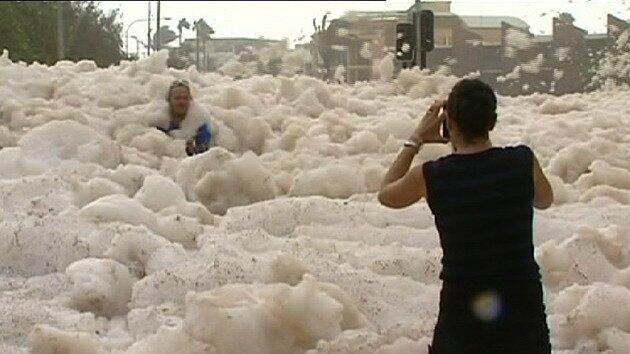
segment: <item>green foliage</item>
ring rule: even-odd
[[[212,27],[208,25],[206,21],[203,19],[199,19],[199,20],[194,22],[193,30],[197,31],[197,35],[202,39],[208,39],[211,35],[215,33],[215,32]]]
[[[22,60],[29,63],[36,61],[47,64],[51,64],[56,56],[56,21],[57,23],[56,11],[52,10],[53,4],[49,2],[35,2],[0,2],[0,48],[10,50],[10,59],[17,60]]]
[[[313,19],[313,25],[315,28],[315,33],[312,35],[313,41],[312,40],[313,45],[316,49],[318,56],[322,59],[322,63],[320,63],[320,67],[326,70],[323,78],[327,80],[331,78],[333,73],[331,69],[331,63],[333,58],[333,54],[331,50],[330,51],[330,46],[333,34],[331,32],[326,26],[327,20],[327,16],[329,13],[328,11],[322,18],[321,28],[316,25],[316,18]]]
[[[575,22],[575,18],[573,17],[571,13],[563,12],[558,15],[558,18],[562,21],[567,24],[572,24]]]
[[[153,34],[153,48],[155,48],[158,42],[158,37],[159,35],[160,43],[160,48],[161,48],[165,47],[168,43],[178,38],[178,36],[175,32],[170,29],[168,25],[161,26],[161,28]]]
[[[272,74],[270,75],[276,76],[280,74],[282,63],[282,59],[278,58],[271,58],[267,64],[267,73]]]
[[[188,58],[189,52],[181,47],[179,48],[169,48],[169,57],[167,60],[167,66],[173,68],[182,70],[187,68],[191,64]]]
[[[107,14],[98,8],[98,3],[91,1],[16,1],[6,2],[2,1],[0,5],[0,50],[7,49],[12,60],[30,63],[37,62],[45,64],[54,64],[58,59],[58,47],[59,43],[58,32],[58,13],[62,12],[63,47],[64,59],[76,61],[85,59],[94,60],[98,66],[103,67],[118,63],[123,59],[121,34],[123,25],[118,21],[119,11],[115,10]]]

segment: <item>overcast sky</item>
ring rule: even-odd
[[[330,11],[329,18],[335,18],[350,10],[405,10],[412,4],[413,0],[389,0],[385,1],[279,1],[161,1],[161,16],[174,18],[170,21],[162,21],[176,31],[177,21],[184,16],[191,24],[195,19],[203,18],[215,29],[215,37],[261,37],[279,39],[286,37],[293,43],[303,34],[308,41],[313,31],[312,26],[312,17],[318,17],[318,23],[325,12]],[[560,12],[571,12],[576,19],[576,25],[592,33],[606,33],[606,15],[609,13],[625,19],[630,18],[630,0],[453,0],[451,10],[458,15],[502,15],[519,17],[531,26],[530,30],[535,34],[551,34],[551,17]],[[105,1],[100,4],[105,11],[117,8],[121,10],[124,27],[123,32],[123,42],[128,25],[136,19],[147,19],[148,1]],[[146,41],[147,33],[147,21],[135,23],[129,30],[129,36],[135,35]],[[151,1],[153,18],[155,16],[157,1]],[[184,31],[184,38],[193,37],[193,31]],[[135,52],[135,42],[131,39],[130,50]],[[155,21],[152,21],[152,30],[155,31]]]

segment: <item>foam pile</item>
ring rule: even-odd
[[[438,310],[441,250],[430,210],[424,201],[401,211],[381,207],[374,196],[387,169],[429,104],[446,94],[459,78],[415,69],[402,71],[397,79],[391,79],[391,58],[379,63],[380,80],[368,83],[329,85],[309,77],[246,76],[248,68],[229,63],[222,68],[226,76],[166,68],[167,53],[163,51],[143,60],[99,70],[92,62],[61,62],[51,67],[11,63],[6,54],[0,57],[0,204],[0,352],[7,353],[147,354],[178,353],[394,354],[426,353]],[[627,353],[630,346],[630,181],[630,112],[627,87],[609,86],[606,91],[562,96],[539,95],[499,98],[499,121],[491,136],[496,145],[528,144],[534,150],[551,181],[557,199],[551,209],[536,212],[534,227],[537,260],[541,267],[554,353]],[[195,119],[205,117],[212,121],[216,146],[205,153],[186,158],[183,140],[170,138],[153,127],[169,119],[164,94],[174,78],[187,78],[193,85]],[[448,145],[428,145],[418,154],[417,163],[449,154]],[[292,75],[305,59],[306,53],[292,53],[284,70]],[[511,42],[516,51],[526,47],[530,40],[514,32]],[[519,70],[537,70],[536,60]],[[268,59],[284,54],[266,53]]]

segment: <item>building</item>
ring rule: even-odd
[[[226,37],[222,38],[210,38],[205,44],[205,51],[202,43],[199,44],[200,48],[200,62],[197,66],[199,70],[206,71],[215,71],[230,60],[243,53],[249,53],[256,52],[263,48],[271,46],[280,46],[286,50],[288,44],[288,40],[276,40],[261,38]],[[196,62],[196,56],[197,44],[196,39],[186,39],[182,45],[187,51],[188,55],[193,62]]]
[[[451,12],[450,1],[416,2],[406,11],[387,11],[377,12],[351,11],[332,21],[325,31],[326,40],[312,41],[312,52],[324,53],[322,60],[316,64],[334,72],[339,65],[346,67],[346,80],[350,82],[370,80],[376,76],[373,66],[387,54],[395,52],[396,28],[397,23],[411,23],[412,13],[417,9],[434,11],[434,27],[435,49],[427,54],[427,66],[433,70],[445,64],[454,75],[462,76],[472,72],[479,72],[482,78],[492,83],[504,94],[517,94],[525,92],[541,92],[564,93],[582,90],[590,77],[589,68],[597,53],[614,42],[628,26],[628,22],[612,16],[608,16],[609,30],[604,34],[591,34],[558,18],[553,19],[553,34],[549,36],[536,36],[530,33],[528,24],[513,16],[459,16]],[[401,67],[410,64],[397,62]]]
[[[393,53],[395,48],[396,24],[410,21],[412,11],[416,8],[415,3],[406,11],[349,11],[339,18],[332,21],[328,29],[329,34],[336,39],[331,40],[331,50],[338,53],[332,53],[331,70],[340,65],[346,66],[348,82],[368,80],[374,76],[372,72],[373,61],[379,60],[387,53]],[[515,17],[481,16],[459,16],[451,12],[449,0],[438,2],[421,2],[421,9],[433,11],[435,20],[435,44],[437,48],[451,48],[456,44],[460,45],[467,42],[473,44],[478,43],[497,46],[501,44],[503,22],[525,31],[529,31],[529,26],[523,21]],[[364,53],[370,52],[370,60],[361,55],[362,48]]]
[[[481,38],[483,44],[487,44],[489,45],[501,43],[503,38],[502,23],[506,23],[510,26],[521,30],[529,32],[529,25],[520,19],[509,16],[459,16],[463,21],[465,26],[472,32],[478,34]]]
[[[234,38],[211,38],[208,42],[208,49],[209,53],[232,53],[236,55],[242,52],[249,51],[256,51],[268,46],[280,44],[286,48],[288,44],[286,40],[276,40],[261,38],[247,38],[238,37]]]

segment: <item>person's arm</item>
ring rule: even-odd
[[[426,195],[426,187],[423,173],[422,166],[416,166],[410,170],[411,163],[421,147],[422,143],[429,143],[433,142],[442,143],[449,141],[440,136],[439,129],[441,123],[445,118],[445,116],[438,116],[439,110],[443,105],[443,101],[438,101],[431,106],[410,138],[410,141],[418,145],[418,149],[411,146],[405,146],[396,159],[384,178],[378,197],[379,202],[385,206],[393,208],[403,208],[413,204]]]
[[[410,165],[417,151],[411,147],[405,147],[392,166],[386,176],[378,196],[379,202],[383,205],[392,208],[403,208],[411,205],[415,203],[425,196],[426,192],[425,182],[422,169],[422,166],[416,166],[409,171]]]
[[[540,165],[536,157],[533,155],[533,169],[534,191],[534,200],[533,204],[535,208],[540,209],[545,209],[549,208],[552,204],[554,199],[553,192],[551,186]]]

